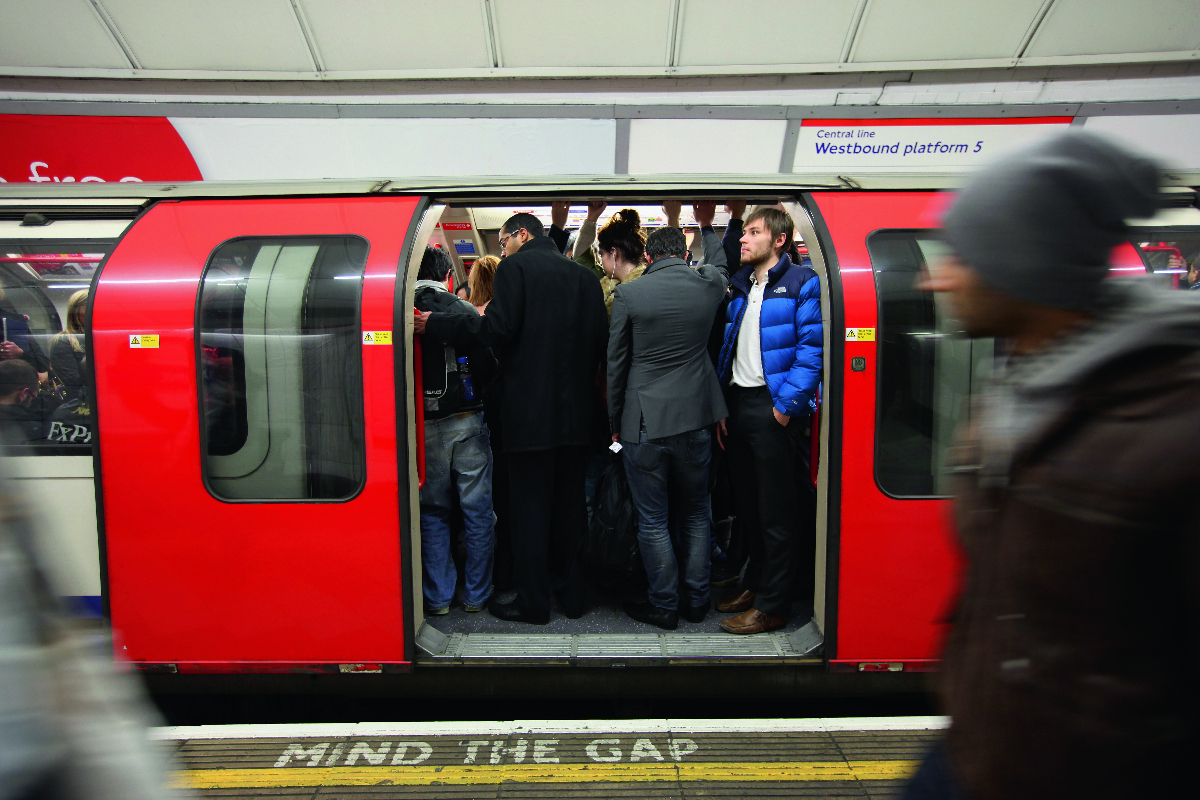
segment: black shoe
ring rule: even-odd
[[[627,615],[638,621],[652,625],[665,630],[676,630],[678,623],[678,614],[675,610],[662,609],[649,602],[640,602],[628,601],[623,604],[623,608]]]
[[[694,623],[700,623],[704,621],[708,612],[711,608],[711,602],[707,601],[698,606],[681,606],[679,613],[689,622]]]
[[[494,616],[502,620],[520,622],[539,625],[546,625],[549,621],[549,615],[536,616],[526,610],[516,601],[504,603],[494,600],[488,603],[488,611]]]

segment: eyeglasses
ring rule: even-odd
[[[506,242],[510,239],[517,235],[518,231],[511,233],[507,236],[501,236],[499,239],[499,243],[502,251],[506,249]]]

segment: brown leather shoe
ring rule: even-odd
[[[741,614],[720,621],[720,626],[726,631],[733,634],[752,634],[770,631],[784,627],[788,621],[786,617],[769,615],[752,608]]]
[[[716,608],[719,612],[726,613],[737,613],[745,611],[753,607],[756,596],[754,592],[743,590],[740,594],[735,597],[727,599],[717,604]]]

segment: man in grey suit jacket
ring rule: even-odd
[[[715,256],[711,262],[694,270],[683,260],[688,248],[681,230],[669,226],[649,234],[645,253],[650,264],[637,280],[616,287],[608,344],[608,404],[615,441],[620,440],[633,503],[638,513],[640,549],[649,580],[649,601],[625,603],[625,612],[635,619],[669,630],[676,629],[680,613],[691,622],[701,622],[709,609],[709,511],[707,491],[712,425],[728,416],[723,394],[707,349],[709,334],[728,285],[723,253],[710,227],[703,233],[715,245],[704,249]],[[681,524],[679,537],[681,570],[676,560],[668,527],[668,502]]]

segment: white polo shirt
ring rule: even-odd
[[[738,336],[735,357],[732,368],[732,381],[735,385],[750,388],[766,385],[761,353],[760,324],[760,316],[765,287],[765,283],[756,283],[751,287]]]

